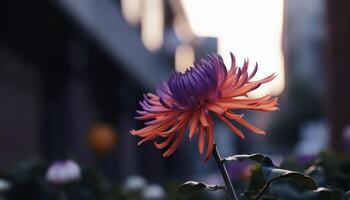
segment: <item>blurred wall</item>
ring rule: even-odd
[[[350,95],[349,90],[350,84],[350,80],[349,76],[350,72],[349,60],[350,56],[350,14],[349,10],[350,6],[350,1],[346,0],[327,0],[327,23],[328,27],[327,32],[328,32],[327,51],[327,104],[328,116],[331,124],[332,140],[332,148],[339,150],[344,150],[345,148],[343,133],[345,127],[350,124]]]
[[[0,73],[0,150],[1,154],[0,159],[0,169],[6,169],[10,167],[19,160],[27,159],[37,154],[39,150],[39,135],[41,128],[40,124],[41,116],[41,105],[40,74],[39,70],[16,55],[3,43],[0,47],[0,60],[1,62]]]

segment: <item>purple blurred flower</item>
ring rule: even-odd
[[[251,173],[250,167],[251,165],[247,163],[243,162],[238,162],[232,165],[229,165],[228,169],[230,176],[231,179],[237,181],[243,178],[244,179],[248,179],[250,177]]]
[[[316,157],[316,154],[311,154],[307,155],[304,155],[298,156],[298,160],[300,164],[304,165],[309,163],[315,159],[316,159],[317,155]]]
[[[151,184],[144,189],[142,193],[142,198],[145,200],[164,200],[166,195],[164,189],[159,185],[155,184]]]
[[[57,161],[52,164],[48,169],[46,174],[46,178],[50,183],[57,184],[65,184],[76,181],[80,180],[81,176],[81,171],[79,165],[75,162],[71,160],[68,160],[64,161]]]
[[[129,176],[125,181],[124,186],[124,190],[127,192],[136,192],[140,191],[146,187],[147,186],[147,182],[146,179],[141,176],[135,175],[131,176]]]

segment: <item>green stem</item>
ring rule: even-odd
[[[213,155],[217,165],[224,180],[229,199],[232,200],[238,200],[238,199],[235,192],[228,174],[224,163],[217,148],[216,144],[214,144],[214,148]]]

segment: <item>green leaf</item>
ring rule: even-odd
[[[259,163],[261,166],[263,178],[265,183],[263,187],[259,187],[258,191],[256,187],[253,187],[253,182],[250,183],[249,188],[244,194],[244,198],[258,198],[268,190],[273,181],[278,180],[284,179],[288,181],[291,180],[301,186],[305,189],[310,190],[316,190],[317,186],[316,182],[309,176],[303,174],[299,172],[288,170],[277,167],[269,157],[265,155],[261,154],[254,154],[250,155],[237,155],[228,157],[223,159],[223,161],[241,161],[250,160]]]
[[[322,187],[315,189],[314,192],[315,193],[316,193],[318,198],[316,199],[323,200],[337,200],[341,199],[343,195],[343,191],[342,191],[338,189],[330,189]]]
[[[179,192],[186,194],[201,190],[205,189],[210,191],[214,191],[222,189],[225,190],[225,187],[223,186],[213,185],[209,185],[204,183],[193,181],[188,181],[184,183],[179,187]]]
[[[242,155],[236,155],[224,158],[223,161],[240,161],[249,160],[254,161],[259,163],[263,166],[270,167],[277,167],[273,164],[272,159],[265,155],[261,154],[254,154],[248,155],[244,154]]]
[[[343,200],[350,200],[350,191],[349,191],[345,193],[342,199]]]
[[[283,169],[268,167],[262,167],[263,171],[266,181],[271,182],[276,180],[285,179],[290,179],[296,182],[301,185],[306,189],[311,190],[315,190],[317,189],[317,185],[313,179],[309,176],[303,174],[299,172],[292,171]]]
[[[267,182],[271,182],[275,180],[284,179],[291,179],[303,186],[304,186],[305,189],[313,190],[317,189],[317,185],[313,179],[309,176],[307,176],[299,172],[292,171],[278,168],[273,163],[272,159],[265,155],[261,154],[253,154],[249,155],[236,155],[228,157],[223,159],[225,161],[240,161],[249,160],[254,161],[261,164],[262,166],[264,177]]]

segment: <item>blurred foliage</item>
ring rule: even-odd
[[[301,160],[291,156],[286,158],[281,164],[279,168],[296,172],[309,176],[317,183],[317,189],[309,190],[313,188],[312,183],[306,183],[310,180],[294,179],[282,179],[274,181],[269,188],[264,194],[261,199],[282,200],[312,200],[316,199],[325,200],[343,200],[350,199],[349,195],[345,195],[345,192],[350,190],[350,158],[344,155],[340,155],[330,151],[324,151],[312,160],[303,163]],[[264,167],[260,165],[255,165],[251,168],[252,172],[251,180],[247,190],[243,195],[244,199],[253,199],[261,190],[265,186],[267,181],[268,181],[263,169]],[[310,186],[305,187],[303,182]]]
[[[260,154],[246,155],[240,155],[226,158],[225,162],[238,161],[255,161],[250,165],[251,175],[249,180],[234,180],[235,185],[240,182],[247,187],[241,192],[240,199],[245,200],[255,199],[261,193],[261,200],[350,200],[350,179],[350,158],[346,155],[340,155],[330,151],[325,151],[306,162],[300,159],[291,156],[286,158],[279,167],[273,165],[272,161],[266,156]],[[15,200],[32,199],[39,200],[43,199],[47,200],[65,200],[69,199],[80,200],[114,200],[118,199],[127,200],[147,200],[143,195],[146,185],[136,190],[129,190],[122,184],[112,184],[109,180],[96,170],[91,168],[82,167],[82,177],[80,181],[74,182],[64,185],[55,185],[48,182],[45,178],[47,168],[47,164],[40,160],[34,160],[19,163],[12,169],[6,172],[0,173],[0,179],[5,180],[11,183],[11,187],[5,191],[0,189],[0,200]],[[225,192],[222,187],[198,182],[188,182],[182,185],[181,191],[187,194],[179,193],[179,181],[169,181],[162,184],[166,196],[159,199],[177,200],[181,199],[188,200],[194,200],[207,199],[205,200],[225,199]]]

